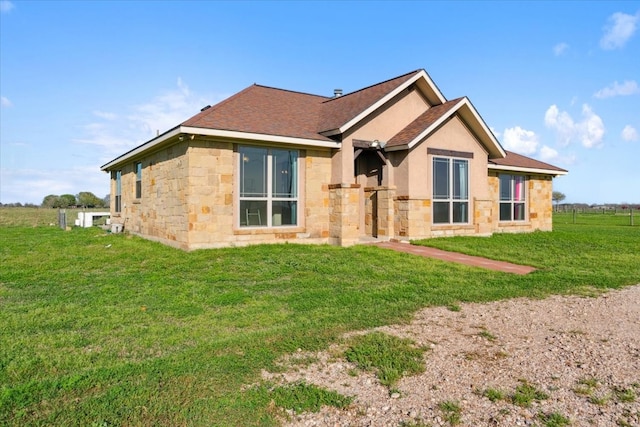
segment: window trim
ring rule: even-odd
[[[432,210],[431,221],[433,226],[462,226],[469,225],[471,220],[470,209],[471,203],[470,190],[470,164],[469,157],[464,157],[433,155],[431,160],[432,170]],[[446,160],[448,165],[447,198],[436,197],[436,162]],[[464,162],[466,166],[466,197],[455,197],[455,186],[454,165],[457,162]],[[448,222],[436,222],[434,211],[436,203],[448,203]],[[466,204],[466,221],[455,221],[454,216],[454,204]]]
[[[528,221],[528,192],[527,190],[529,178],[527,175],[515,174],[507,174],[499,173],[498,178],[499,183],[498,190],[498,216],[499,222],[516,222],[520,223]],[[509,177],[509,199],[502,200],[502,177]],[[515,178],[517,177],[522,178],[522,191],[523,193],[521,199],[516,199],[515,184]],[[510,205],[510,215],[509,219],[502,219],[502,205]],[[523,212],[522,219],[516,219],[515,210],[517,205],[522,205]]]
[[[238,176],[236,183],[238,191],[237,204],[234,210],[237,216],[236,227],[240,230],[260,230],[282,228],[299,228],[301,221],[301,212],[300,205],[302,198],[300,192],[300,182],[301,178],[300,163],[301,154],[300,150],[282,147],[262,146],[242,144],[237,146],[238,160],[237,164]],[[243,173],[243,148],[256,148],[266,150],[266,164],[265,177],[266,183],[265,196],[242,196]],[[294,169],[296,175],[294,184],[295,190],[295,197],[290,197],[274,196],[273,181],[274,177],[273,170],[273,150],[295,152],[296,156]],[[243,214],[241,206],[243,201],[257,201],[266,203],[266,225],[249,225],[243,224]],[[273,205],[278,202],[294,202],[296,207],[295,210],[295,224],[273,224]]]

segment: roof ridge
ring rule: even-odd
[[[418,69],[411,71],[395,77],[367,86],[337,97],[331,97],[322,103],[327,103],[327,102],[344,98],[375,87],[385,84],[394,80],[402,78],[412,74],[415,74],[425,70],[423,69]]]
[[[253,86],[260,87],[267,89],[277,90],[285,92],[293,93],[298,94],[310,96],[323,98],[326,100],[333,99],[330,97],[299,91],[274,87],[255,83],[254,82]]]

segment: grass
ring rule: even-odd
[[[492,402],[500,401],[501,400],[505,399],[506,396],[504,392],[498,389],[491,388],[487,388],[482,394],[483,396],[487,398]]]
[[[0,425],[15,426],[55,425],[226,426],[245,425],[274,426],[280,423],[273,409],[274,396],[268,386],[248,387],[261,382],[260,371],[275,369],[283,356],[295,352],[325,349],[347,332],[407,321],[417,309],[427,306],[454,306],[464,302],[483,302],[515,297],[532,297],[606,290],[640,282],[639,226],[557,224],[553,233],[503,234],[487,238],[432,239],[429,244],[535,266],[540,270],[523,277],[397,253],[370,246],[343,248],[325,246],[275,245],[184,252],[135,237],[105,233],[96,228],[63,231],[47,224],[55,222],[56,210],[0,209]]]
[[[452,401],[443,401],[438,404],[438,408],[442,413],[442,418],[448,423],[452,426],[460,424],[461,420],[461,414],[462,410],[458,402]]]
[[[513,404],[523,407],[530,407],[533,402],[536,401],[546,400],[549,396],[549,395],[542,391],[538,389],[533,385],[523,380],[516,388],[514,393],[510,397]]]
[[[344,408],[351,404],[353,398],[343,396],[335,392],[325,390],[316,386],[302,382],[285,386],[279,386],[270,391],[273,400],[276,406],[286,409],[289,409],[299,413],[307,411],[318,412],[322,406],[333,406],[339,408]]]
[[[555,412],[548,414],[540,414],[539,417],[545,427],[562,427],[571,425],[570,419],[557,412]]]
[[[378,332],[374,332],[361,336],[354,337],[349,348],[345,352],[346,359],[350,362],[354,363],[361,369],[375,371],[377,377],[382,385],[391,388],[405,375],[413,375],[424,372],[423,354],[425,350],[421,348],[416,348],[410,340]]]

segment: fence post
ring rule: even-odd
[[[630,225],[633,226],[634,224],[633,214],[633,210],[634,210],[632,206],[630,209]]]
[[[64,209],[59,209],[58,214],[58,222],[59,226],[62,230],[66,230],[66,210]]]
[[[576,224],[576,210],[574,207],[573,212],[573,224]]]

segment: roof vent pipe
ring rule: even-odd
[[[342,96],[343,92],[342,89],[334,89],[334,97],[336,98]]]

